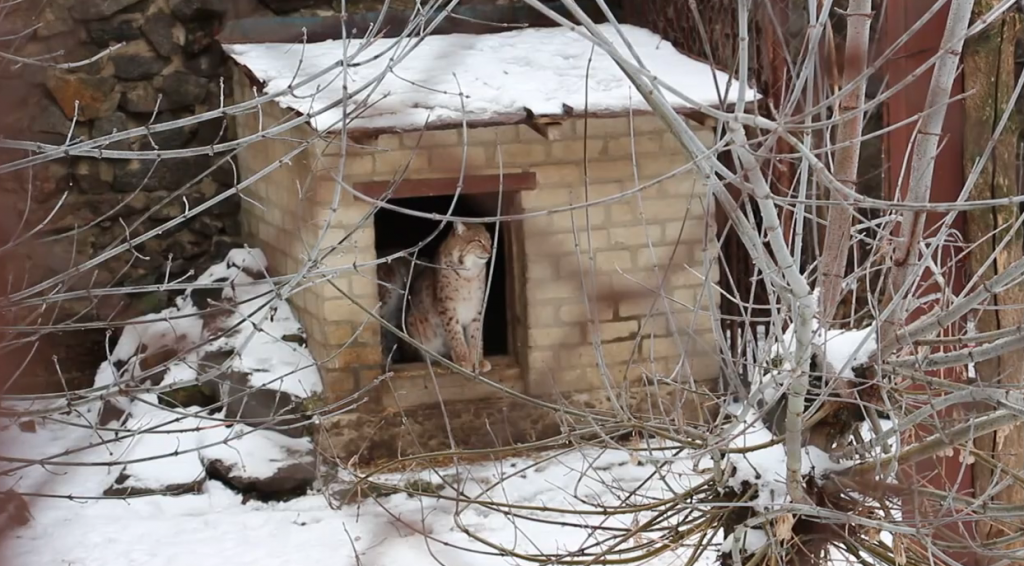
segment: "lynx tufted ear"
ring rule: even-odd
[[[466,228],[464,224],[458,221],[455,221],[454,224],[455,233],[459,235],[463,234],[466,230]]]

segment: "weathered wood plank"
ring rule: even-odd
[[[964,145],[964,170],[969,172],[983,155],[1010,101],[1014,87],[1014,43],[1020,24],[1018,15],[1010,15],[977,36],[967,40],[963,57],[965,92],[974,92],[965,100],[966,122]],[[967,269],[969,279],[980,274],[980,282],[1004,271],[1024,254],[1024,243],[1020,230],[1010,233],[1019,213],[1017,206],[1010,205],[972,210],[966,213],[966,242],[974,247],[968,255]],[[1019,126],[1016,117],[1012,117],[999,137],[991,157],[984,165],[981,176],[970,192],[970,200],[1006,198],[1017,194],[1015,149]],[[977,319],[977,332],[1015,327],[1024,323],[1024,286],[1017,285],[997,295]],[[1024,427],[1018,426],[976,439],[975,448],[989,454],[1001,465],[1016,471],[1024,470]],[[984,382],[1012,388],[1024,385],[1024,352],[1015,351],[977,365],[978,378]],[[983,462],[977,460],[973,467],[975,495],[984,494],[993,485],[994,469]],[[978,535],[982,542],[1000,538],[1019,530],[1002,522],[983,522],[978,525]],[[992,503],[1024,504],[1024,486],[1015,484],[994,496]],[[977,0],[974,9],[974,17],[991,12],[997,0]],[[1010,545],[1006,550],[1024,547],[1024,541]]]
[[[399,180],[390,198],[400,198],[454,195],[457,191],[462,194],[496,193],[500,192],[511,193],[537,189],[537,177],[535,172],[520,172],[488,175],[466,175],[459,177],[420,179],[414,178]],[[353,189],[364,195],[378,199],[386,194],[395,181],[354,182]]]

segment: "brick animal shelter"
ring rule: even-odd
[[[238,43],[224,46],[235,63],[235,95],[285,94],[236,119],[237,137],[271,132],[239,154],[241,175],[250,181],[242,219],[249,240],[263,249],[275,274],[296,273],[323,233],[318,270],[338,270],[330,280],[306,287],[291,298],[320,366],[329,403],[359,394],[369,401],[325,424],[320,443],[332,450],[371,458],[450,449],[448,426],[461,449],[531,441],[561,431],[553,415],[477,381],[418,360],[389,361],[382,352],[380,324],[366,313],[379,305],[376,263],[396,250],[413,248],[439,228],[433,213],[469,218],[513,217],[487,226],[493,240],[493,276],[484,313],[483,352],[492,367],[483,377],[531,398],[607,410],[612,397],[660,418],[700,419],[701,391],[716,389],[718,371],[709,306],[715,300],[718,269],[706,186],[690,155],[655,117],[609,56],[562,28],[531,28],[484,35],[432,35],[412,51],[396,39],[378,39],[350,58],[354,63],[343,76],[336,63],[362,42],[329,41],[306,45]],[[624,26],[628,39],[651,71],[698,103],[717,106],[735,100],[719,96],[729,77],[675,51],[670,44],[643,28]],[[707,147],[715,134],[689,103],[665,93]],[[429,259],[451,229],[451,222],[416,253]],[[283,132],[272,129],[290,121],[301,122]],[[664,281],[664,298],[650,291]]]

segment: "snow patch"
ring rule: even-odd
[[[309,78],[349,57],[346,68],[333,69],[311,83],[275,99],[283,108],[309,114],[323,112],[312,119],[312,127],[321,132],[341,129],[347,118],[349,127],[410,129],[441,121],[481,120],[501,115],[522,115],[526,107],[539,116],[565,115],[564,104],[581,113],[650,109],[611,57],[571,30],[559,27],[524,29],[485,35],[453,34],[414,38],[330,40],[313,44],[226,44],[224,50],[266,85],[265,92],[279,92]],[[739,90],[734,79],[682,54],[656,34],[641,27],[622,24],[621,29],[647,69],[663,83],[672,86],[699,104],[719,105],[719,88],[726,104],[735,102]],[[612,24],[597,26],[620,53],[633,60]],[[326,110],[349,93],[369,87],[370,94]],[[692,105],[665,91],[669,103],[679,110]],[[379,86],[372,86],[390,65]]]
[[[224,262],[228,268],[232,267],[237,268],[252,275],[266,272],[268,265],[267,258],[260,248],[237,248],[230,251],[227,255]]]
[[[142,351],[153,352],[166,348],[188,348],[198,343],[202,338],[203,323],[194,305],[188,304],[169,308],[157,313],[153,313],[132,319],[131,324],[125,327],[120,338],[111,355],[111,360],[117,362],[126,362]]]
[[[137,434],[123,441],[127,449],[117,457],[120,461],[144,460],[127,464],[122,472],[129,478],[118,486],[158,490],[167,486],[187,484],[197,481],[204,476],[204,470],[196,450],[204,428],[217,424],[213,421],[190,417],[183,417],[170,412],[162,411],[149,413],[130,419],[125,428]]]
[[[305,345],[305,333],[287,302],[280,298],[273,283],[265,278],[267,265],[265,255],[257,249],[236,249],[196,278],[197,285],[176,299],[175,304],[161,312],[133,319],[125,328],[110,358],[97,369],[94,385],[99,388],[116,388],[123,384],[196,385],[208,374],[220,387],[203,387],[203,393],[226,404],[210,410],[195,406],[172,410],[162,405],[157,393],[146,391],[107,399],[105,407],[122,411],[114,416],[124,424],[115,431],[101,431],[99,438],[109,441],[103,461],[120,472],[116,480],[103,487],[116,494],[133,488],[155,491],[173,487],[176,492],[187,486],[193,490],[206,475],[206,463],[213,460],[252,479],[269,479],[286,464],[309,463],[312,445],[308,439],[294,439],[273,430],[258,430],[224,421],[224,417],[270,419],[284,414],[272,406],[261,408],[255,400],[248,409],[238,408],[237,400],[248,388],[280,391],[295,397],[281,403],[291,405],[322,391],[323,386],[315,361]],[[179,357],[162,372],[139,379],[147,355],[169,348]],[[89,405],[85,419],[94,419],[98,410]],[[216,363],[232,374],[217,374]]]
[[[267,280],[253,278],[265,272],[267,267],[265,255],[258,249],[239,248],[231,251],[223,261],[212,266],[196,279],[196,283],[223,285],[214,301],[232,305],[230,314],[212,323],[205,322],[193,300],[194,293],[210,289],[194,288],[177,298],[175,305],[160,312],[133,319],[125,328],[109,361],[98,367],[95,382],[96,387],[111,387],[118,381],[115,372],[117,364],[127,364],[126,377],[138,375],[136,354],[141,351],[154,352],[164,348],[172,348],[180,352],[195,349],[169,365],[163,379],[165,383],[184,383],[195,380],[210,368],[199,365],[202,357],[213,352],[233,351],[237,353],[224,370],[250,374],[250,386],[270,388],[305,398],[322,391],[322,382],[314,359],[305,344],[305,332],[287,301],[277,297],[275,285]],[[218,337],[225,329],[231,329],[227,334]]]
[[[726,484],[738,491],[742,491],[744,484],[757,486],[758,492],[754,505],[760,512],[789,501],[786,479],[786,451],[782,442],[773,445],[748,452],[730,452],[727,456],[727,462],[733,466],[734,472]],[[758,416],[748,410],[746,420],[736,424],[726,433],[729,439],[728,448],[735,449],[750,448],[770,442],[774,437]],[[803,447],[801,461],[801,474],[803,478],[812,477],[822,480],[826,475],[849,468],[853,462],[833,462],[829,454],[813,446]],[[734,406],[729,409],[734,414],[742,414],[741,409]]]
[[[657,510],[610,516],[599,512],[603,505],[621,505],[624,497],[637,504],[678,496],[679,488],[658,480],[641,486],[651,475],[668,474],[680,485],[693,486],[705,479],[681,464],[633,464],[628,451],[588,449],[561,451],[426,471],[387,473],[375,479],[388,485],[405,485],[418,478],[437,483],[442,476],[459,485],[474,485],[471,494],[518,507],[516,518],[495,507],[396,494],[334,507],[323,494],[311,494],[282,503],[248,502],[216,481],[206,481],[200,494],[180,497],[150,496],[130,500],[32,499],[33,520],[15,534],[4,548],[5,565],[70,564],[77,566],[107,566],[111,564],[143,564],[159,566],[222,566],[227,555],[230,564],[289,564],[299,561],[347,566],[386,564],[431,564],[434,555],[450,566],[508,566],[509,558],[492,554],[470,534],[522,553],[559,553],[593,546],[594,528],[626,529],[653,516]],[[77,496],[98,495],[112,479],[111,467],[34,466],[17,472],[18,489]],[[5,454],[34,458],[68,454],[96,437],[86,421],[75,420],[83,429],[46,421],[34,435],[12,428],[4,431]],[[693,545],[683,543],[646,562],[652,566],[665,566],[687,563]],[[248,470],[254,470],[249,455],[253,438],[246,436],[230,441],[242,455]],[[84,453],[86,461],[105,462],[112,460],[107,447]],[[224,428],[212,428],[200,433],[202,444],[224,438]],[[713,550],[700,556],[693,566],[713,566],[717,554]],[[636,449],[642,460],[664,456],[663,450]],[[432,538],[416,535],[398,521],[423,528]],[[83,452],[70,456],[56,456],[57,462],[83,458]],[[167,424],[167,430],[191,428],[193,424]],[[578,515],[573,509],[592,511],[592,515]],[[219,454],[231,448],[216,448]]]
[[[820,348],[827,363],[841,378],[854,379],[853,368],[871,361],[877,350],[877,330],[873,325],[863,329],[852,330],[836,329],[823,330],[815,318],[811,340],[812,344]],[[796,351],[795,327],[791,326],[783,335],[781,340],[771,346],[768,353],[767,367],[756,372],[751,382],[752,390],[752,400],[761,401],[767,406],[775,402],[778,397],[786,387],[793,374],[795,367],[792,353]]]
[[[767,533],[762,528],[745,528],[732,533],[725,538],[720,549],[720,554],[727,554],[732,552],[735,547],[742,557],[746,554],[755,552],[767,544],[769,540]],[[737,545],[737,536],[741,539]]]

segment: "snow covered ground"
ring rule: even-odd
[[[706,458],[677,457],[661,466],[660,478],[650,479],[665,451],[581,449],[430,471],[378,476],[376,482],[393,485],[432,485],[442,497],[397,494],[335,506],[316,486],[315,459],[311,439],[232,422],[231,409],[160,405],[154,392],[117,400],[123,414],[98,429],[100,402],[22,427],[0,422],[0,445],[5,456],[35,463],[0,478],[0,490],[13,488],[28,498],[33,520],[16,530],[5,550],[8,566],[97,566],[152,565],[199,566],[304,564],[416,566],[431,564],[489,566],[530,563],[500,555],[480,541],[531,556],[599,550],[598,539],[619,540],[610,531],[632,529],[661,509],[611,515],[570,512],[637,506],[673,497],[704,479],[696,470],[710,465]],[[273,390],[303,400],[323,387],[298,323],[287,303],[273,297],[273,286],[259,275],[267,266],[259,250],[237,250],[199,277],[200,282],[225,284],[201,294],[191,292],[166,311],[146,317],[124,332],[110,358],[97,371],[96,390],[134,383],[141,370],[142,353],[167,346],[181,352],[213,339],[171,366],[155,383],[186,384],[209,379],[212,364],[245,376],[251,391]],[[730,484],[740,490],[744,481],[761,489],[754,506],[761,511],[786,502],[784,449],[778,445],[727,458],[736,469]],[[644,564],[709,566],[717,563],[720,532],[709,550],[690,563],[693,548],[682,544]],[[870,336],[857,330],[832,337],[828,360],[840,368]],[[748,447],[769,441],[772,435],[748,412],[731,445]],[[820,475],[845,468],[817,449],[808,449],[803,460],[805,475]],[[174,318],[199,311],[203,303],[223,303],[235,309],[223,318]],[[747,529],[744,547],[751,551],[770,540],[765,530]],[[263,503],[246,495],[269,490],[287,502]],[[462,493],[477,503],[453,502],[456,493],[441,480],[460,482]],[[523,506],[514,518],[485,501]],[[272,489],[246,489],[269,478],[279,483]],[[231,352],[211,363],[210,353]],[[848,561],[835,553],[834,565]]]
[[[392,514],[448,544],[469,548],[484,548],[457,528],[455,503],[397,494],[331,509],[323,495],[310,495],[282,503],[242,502],[241,496],[210,480],[198,494],[175,496],[149,496],[125,500],[31,499],[33,521],[15,533],[7,549],[9,566],[107,566],[154,565],[195,566],[315,564],[383,566],[432,564],[431,552],[448,565],[505,565],[516,562],[497,556],[486,556],[432,542],[428,551],[425,538],[393,518]],[[628,453],[585,450],[562,455],[528,471],[524,469],[545,455],[438,471],[442,474],[456,474],[477,483],[466,489],[471,493],[505,478],[491,496],[493,500],[577,510],[603,503],[619,504],[623,491],[639,485],[653,470],[653,465],[635,462]],[[509,519],[497,511],[466,505],[457,518],[468,531],[493,542],[528,553],[574,550],[588,544],[589,529],[555,524],[546,521],[603,523],[607,527],[626,527],[642,516],[626,515],[615,518],[571,515],[550,511],[526,511],[522,514],[545,519],[546,523]],[[73,495],[98,495],[118,472],[107,467],[77,468],[52,467],[51,473],[34,467],[19,482],[20,491]],[[20,456],[40,457],[85,444],[95,433],[58,424],[45,424],[34,433],[24,433],[13,427],[4,432],[5,449]],[[657,481],[639,491],[637,499],[669,496],[669,490],[684,488],[695,479],[689,460],[674,462],[669,482]],[[688,551],[682,548],[649,564],[684,564]],[[407,484],[415,475],[382,477],[397,485]],[[73,459],[101,459],[106,450],[96,449]],[[437,477],[421,471],[424,480],[440,483]],[[712,564],[713,552],[696,564]]]

